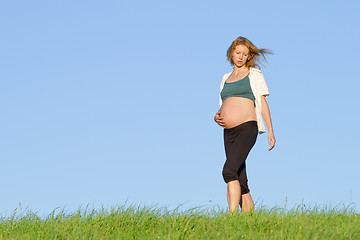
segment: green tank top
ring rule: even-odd
[[[240,80],[234,82],[228,83],[225,81],[221,94],[222,101],[229,97],[242,97],[250,99],[255,103],[255,98],[251,89],[250,82],[248,75],[247,76]]]

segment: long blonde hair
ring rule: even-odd
[[[232,59],[233,53],[235,49],[238,45],[242,45],[246,46],[249,50],[249,56],[245,66],[249,68],[252,67],[256,67],[260,69],[259,63],[261,64],[259,57],[262,56],[265,60],[266,61],[265,55],[263,54],[272,54],[271,50],[267,49],[260,49],[255,46],[251,41],[244,37],[238,37],[238,38],[234,40],[229,48],[228,47],[227,54],[227,60],[232,64],[230,65],[234,65],[234,63]]]

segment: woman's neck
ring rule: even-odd
[[[234,66],[233,73],[235,76],[241,74],[246,73],[244,72],[249,72],[250,69],[246,66],[244,65],[240,67],[237,67],[235,64]]]

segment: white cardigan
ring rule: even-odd
[[[255,97],[255,110],[257,118],[258,130],[259,134],[265,133],[266,132],[264,122],[261,113],[261,96],[264,95],[267,97],[269,96],[269,92],[264,77],[260,69],[254,68],[250,68],[249,78],[250,80],[250,85],[253,93]],[[225,74],[224,73],[220,86],[220,91],[219,97],[220,108],[222,105],[221,92],[224,86],[224,84],[227,79],[231,73],[232,72]]]

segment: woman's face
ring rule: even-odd
[[[232,61],[233,59],[234,65],[235,65],[239,68],[245,65],[248,60],[249,54],[249,50],[246,46],[242,45],[238,45],[233,52],[232,57]]]

